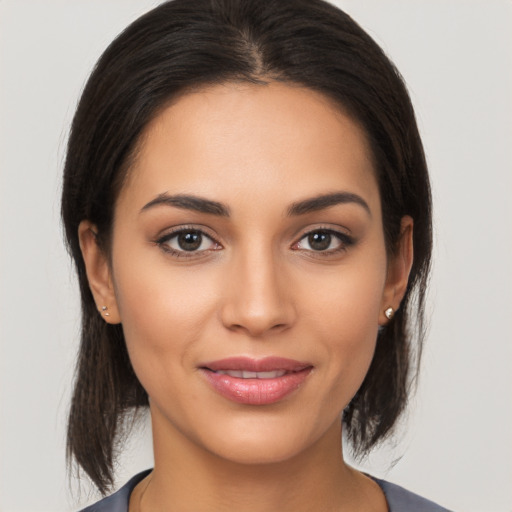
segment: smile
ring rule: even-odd
[[[275,403],[285,398],[301,386],[307,378],[313,368],[312,364],[281,358],[266,358],[259,361],[243,357],[241,358],[231,358],[204,364],[200,368],[207,381],[214,390],[226,399],[238,403],[250,405],[263,405]]]

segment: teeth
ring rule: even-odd
[[[251,379],[268,379],[277,378],[283,376],[286,372],[285,370],[281,370],[262,372],[257,372],[234,370],[220,370],[216,372],[216,373],[238,378]]]
[[[263,379],[267,379],[280,377],[284,375],[285,375],[286,371],[282,370],[278,370],[280,371],[276,371],[260,372],[256,373],[257,377],[255,378]],[[246,372],[249,373],[251,372]]]
[[[234,377],[242,378],[243,377],[243,373],[242,371],[238,371],[232,370],[234,371],[228,371],[220,370],[215,373],[227,375]]]

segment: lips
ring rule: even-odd
[[[258,360],[244,357],[236,357],[205,363],[199,367],[207,381],[220,395],[234,402],[251,405],[263,405],[278,402],[294,392],[307,378],[313,367],[310,363],[306,363],[284,358],[270,357]]]

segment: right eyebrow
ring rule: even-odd
[[[203,213],[226,217],[229,217],[230,213],[229,208],[225,205],[221,203],[197,196],[185,194],[170,195],[166,193],[162,193],[142,207],[140,213],[141,213],[157,206],[165,205],[182,209],[191,210]]]

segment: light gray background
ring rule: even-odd
[[[512,151],[512,3],[508,0],[341,0],[337,2],[369,31],[396,62],[410,87],[429,159],[435,204],[436,244],[431,299],[431,328],[425,355],[421,386],[403,433],[390,445],[374,455],[365,468],[459,511],[512,511],[512,402],[511,398],[512,348],[510,328],[512,317]],[[0,511],[6,512],[74,510],[96,498],[86,484],[77,495],[77,481],[66,476],[64,457],[65,422],[78,334],[77,290],[62,242],[59,218],[60,175],[68,127],[80,91],[93,64],[110,40],[134,18],[159,2],[149,0],[0,0],[0,445]],[[119,483],[152,464],[149,435],[139,436],[122,459],[119,470]],[[391,461],[401,458],[391,470]]]

